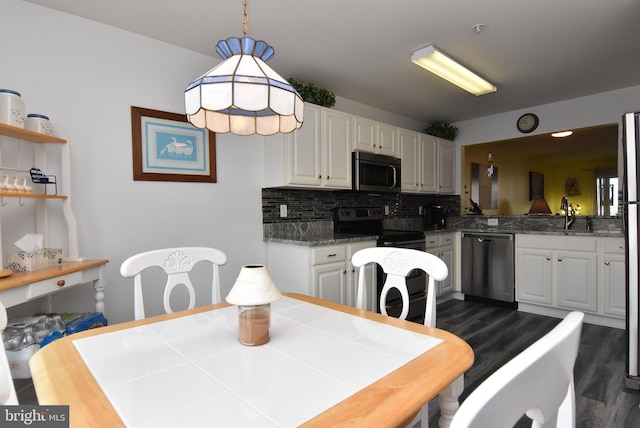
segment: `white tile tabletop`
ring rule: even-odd
[[[213,426],[240,427],[290,427],[299,425],[395,370],[440,343],[438,339],[284,296],[272,305],[271,340],[264,346],[251,347],[240,344],[237,337],[237,307],[229,307],[74,340],[74,345],[97,382],[126,426],[137,427]]]

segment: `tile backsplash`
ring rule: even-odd
[[[263,223],[317,222],[322,221],[332,221],[334,209],[338,207],[380,207],[389,206],[389,218],[393,219],[406,218],[420,218],[419,207],[431,205],[443,205],[448,207],[450,215],[460,215],[460,195],[429,195],[359,192],[346,190],[342,191],[329,191],[302,189],[264,188],[262,194]],[[280,217],[280,205],[287,205],[287,217]]]

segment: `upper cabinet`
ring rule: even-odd
[[[453,142],[445,141],[429,135],[404,129],[399,129],[399,138],[400,157],[402,161],[402,192],[415,193],[434,193],[451,194],[455,193],[455,172],[456,150]]]
[[[395,157],[399,157],[398,128],[393,126],[368,119],[354,116],[354,126],[355,132],[353,149],[368,152],[386,155]]]
[[[304,125],[298,130],[289,134],[277,134],[267,138],[266,155],[266,187],[272,187],[282,186],[351,189],[351,152],[353,129],[351,115],[310,104],[305,104]]]
[[[330,189],[352,189],[352,152],[356,150],[402,158],[402,192],[433,194],[454,194],[456,190],[456,147],[453,142],[445,141],[423,133],[404,129],[308,103],[305,107],[303,127],[289,134],[278,134],[268,137],[265,151],[266,161],[266,187],[296,187]]]

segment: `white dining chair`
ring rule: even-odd
[[[226,264],[227,260],[226,254],[219,249],[204,247],[183,247],[179,248],[169,248],[153,250],[137,254],[130,257],[122,263],[120,270],[122,277],[134,277],[134,315],[136,320],[145,319],[145,314],[142,287],[142,271],[152,267],[161,267],[167,275],[163,299],[165,312],[169,313],[173,312],[170,301],[171,293],[176,286],[183,285],[189,292],[189,302],[188,309],[195,308],[195,291],[189,275],[193,267],[200,262],[208,262],[212,264],[212,303],[218,303],[222,301],[220,293],[219,266]]]
[[[378,263],[386,275],[385,282],[379,296],[381,314],[388,315],[385,304],[387,295],[392,288],[398,289],[402,298],[402,310],[398,318],[405,320],[409,310],[409,297],[406,282],[407,275],[414,269],[420,269],[428,275],[428,280],[426,284],[426,301],[424,325],[430,327],[436,327],[436,300],[435,281],[442,281],[448,277],[448,269],[444,261],[432,254],[422,251],[412,249],[391,247],[373,247],[357,251],[352,257],[351,262],[354,267],[359,269],[356,303],[356,307],[360,309],[366,309],[366,297],[365,268],[367,264]],[[424,428],[428,427],[428,404],[421,409],[408,427],[420,426]],[[457,379],[456,385],[464,380]]]
[[[393,288],[398,290],[402,298],[402,310],[398,318],[406,319],[409,309],[409,297],[406,282],[407,275],[414,269],[421,269],[429,276],[426,285],[426,305],[424,325],[435,328],[436,314],[435,281],[442,281],[448,277],[448,269],[444,261],[432,254],[422,251],[412,249],[391,247],[375,247],[359,250],[353,255],[351,261],[352,265],[359,270],[356,300],[356,308],[365,309],[366,302],[365,265],[376,262],[382,269],[387,276],[379,297],[380,309],[384,315],[388,316],[385,303],[388,292]]]
[[[8,360],[5,349],[3,344],[0,354],[0,404],[5,405],[17,405],[19,404]],[[8,321],[5,307],[0,301],[0,331],[4,331],[7,325],[7,321]]]
[[[451,428],[484,427],[513,427],[524,414],[533,420],[532,427],[551,427],[566,428],[575,427],[575,396],[573,371],[578,350],[584,314],[580,312],[571,312],[555,328],[504,365],[491,375],[467,397],[453,417]]]

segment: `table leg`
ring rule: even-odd
[[[439,404],[441,415],[439,422],[440,428],[448,428],[450,425],[453,417],[459,406],[459,397],[464,389],[464,376],[460,376],[439,394]]]

